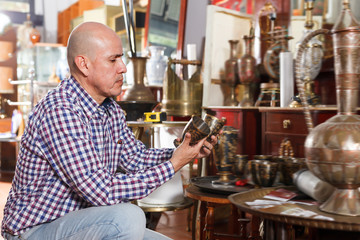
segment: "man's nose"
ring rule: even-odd
[[[126,73],[127,71],[127,69],[125,63],[121,60],[120,60],[117,65],[117,72],[120,73]]]

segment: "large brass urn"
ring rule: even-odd
[[[360,116],[356,114],[360,72],[360,25],[353,16],[350,9],[348,0],[343,0],[343,9],[339,18],[331,32],[333,37],[335,64],[336,86],[338,113],[327,121],[317,126],[311,130],[305,142],[305,152],[307,164],[310,170],[318,177],[336,187],[336,189],[329,199],[320,206],[320,209],[326,212],[350,216],[360,216],[360,197],[359,193],[360,181]],[[309,112],[307,110],[306,119],[311,121]],[[302,99],[303,104],[305,99]]]

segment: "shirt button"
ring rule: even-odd
[[[122,144],[122,140],[120,138],[117,142],[117,144]]]

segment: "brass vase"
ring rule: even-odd
[[[238,60],[238,66],[240,83],[244,85],[244,96],[239,105],[239,106],[244,107],[253,106],[254,104],[253,100],[250,96],[250,85],[255,79],[256,64],[256,60],[252,55],[252,42],[254,37],[245,35],[243,38],[245,43],[245,54],[239,59]]]
[[[336,189],[329,199],[320,206],[321,211],[348,216],[360,216],[360,197],[358,188],[360,187],[360,116],[356,114],[360,73],[360,26],[351,12],[348,0],[343,0],[343,8],[340,16],[332,31],[334,48],[335,66],[336,86],[338,114],[321,124],[312,129],[312,124],[303,90],[299,91],[305,108],[305,115],[310,132],[305,141],[305,152],[307,164],[312,173],[324,181],[333,185]],[[301,86],[299,75],[299,61],[297,58],[296,70],[297,82],[298,86]],[[300,46],[304,47],[305,42]]]
[[[238,101],[236,99],[235,89],[237,85],[239,82],[238,67],[237,60],[238,62],[237,53],[237,46],[239,41],[237,40],[229,40],[230,48],[230,57],[229,59],[225,61],[225,79],[223,79],[223,83],[229,87],[230,87],[230,95],[225,101],[224,105],[227,106],[236,106],[238,105]]]
[[[231,178],[233,166],[235,159],[237,148],[238,130],[230,126],[223,126],[223,132],[218,138],[218,144],[214,148],[215,154],[213,154],[215,158],[215,164],[218,171],[218,175],[220,176],[218,180],[214,180],[213,183],[218,184],[228,185],[234,183],[234,179]]]
[[[129,88],[126,91],[123,97],[124,102],[125,101],[140,101],[155,102],[155,100],[154,96],[149,88],[144,85],[144,81],[145,71],[146,67],[147,57],[131,57],[130,60],[132,62],[133,66],[133,80],[134,84]]]

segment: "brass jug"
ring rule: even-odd
[[[163,88],[162,111],[167,113],[168,116],[182,116],[201,115],[203,85],[200,81],[200,75],[199,68],[192,76],[189,80],[184,80],[179,77],[172,68],[172,65],[178,64],[185,65],[191,64],[196,65],[201,65],[200,61],[178,60],[170,59],[168,62],[167,73],[164,79]]]

